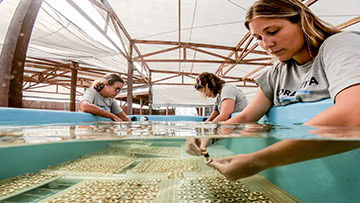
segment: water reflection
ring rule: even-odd
[[[0,126],[0,146],[5,146],[21,144],[29,144],[70,141],[79,140],[107,140],[130,139],[173,138],[204,137],[224,138],[237,137],[254,137],[284,139],[345,140],[360,140],[360,127],[317,127],[317,128],[300,125],[276,125],[251,123],[232,125],[222,125],[221,123],[205,122],[179,122],[149,121],[127,122],[108,122],[103,121],[99,122],[91,122],[66,124],[46,125],[14,126]]]

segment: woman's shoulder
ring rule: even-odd
[[[238,88],[234,85],[232,84],[225,83],[221,91],[221,95],[232,94],[236,94]]]
[[[97,92],[93,87],[90,87],[85,90],[86,93],[90,93],[93,94]]]
[[[340,38],[340,39],[352,37],[360,37],[360,32],[358,31],[341,31],[341,32],[334,34],[327,38],[325,41],[334,40],[336,40]]]
[[[323,47],[336,46],[344,46],[354,44],[354,42],[360,42],[360,32],[356,31],[344,31],[337,33],[327,38],[322,45]]]
[[[92,87],[90,87],[86,89],[84,93],[84,95],[88,95],[92,97],[102,98],[100,97],[102,97],[100,93]]]
[[[233,84],[227,84],[229,83],[225,84],[222,90],[222,93],[226,94],[233,93],[231,94],[235,95],[243,94],[243,91],[235,85]]]
[[[223,90],[233,90],[238,89],[235,85],[227,83],[225,84],[224,85],[222,89]]]

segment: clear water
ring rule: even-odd
[[[217,202],[225,202],[231,198],[236,202],[238,197],[226,197],[235,194],[248,194],[240,191],[234,193],[229,191],[236,187],[235,182],[226,182],[223,176],[206,165],[204,161],[204,157],[192,156],[185,152],[185,138],[198,137],[225,138],[220,142],[209,147],[208,151],[211,157],[223,157],[254,152],[283,139],[322,140],[360,140],[360,127],[320,127],[316,128],[300,125],[276,125],[252,123],[233,125],[224,125],[220,123],[179,121],[174,122],[164,121],[110,122],[87,122],[54,124],[28,123],[21,125],[17,123],[1,123],[0,128],[0,159],[2,163],[0,168],[2,180],[32,172],[37,173],[54,173],[59,177],[55,182],[65,183],[64,187],[48,187],[47,183],[20,189],[18,193],[11,193],[7,196],[0,196],[0,202],[36,202],[58,198],[63,198],[67,201],[72,202],[72,198],[78,196],[59,196],[65,192],[89,192],[80,184],[100,184],[98,188],[99,194],[86,196],[82,198],[103,198],[102,191],[104,184],[113,187],[124,187],[137,181],[142,182],[137,184],[156,184],[159,189],[157,195],[153,197],[152,202],[209,202],[208,199]],[[359,149],[354,151],[328,158],[285,166],[267,170],[260,174],[240,181],[251,192],[261,192],[273,202],[352,202],[358,197],[358,193],[352,188],[358,188],[358,180],[351,177],[359,177],[358,165]],[[182,199],[182,197],[196,194],[197,199]],[[327,191],[336,191],[336,196],[329,196]],[[198,188],[206,188],[207,199],[203,198],[205,192]],[[201,184],[196,188],[188,185],[192,184]],[[218,181],[220,186],[214,186],[213,181]],[[316,188],[327,188],[320,191]],[[2,183],[0,179],[0,193]],[[222,197],[218,195],[223,194],[227,196]],[[193,189],[182,190],[189,187]]]
[[[222,123],[178,121],[174,122],[156,121],[118,122],[113,122],[102,121],[98,122],[89,122],[75,123],[31,125],[0,125],[0,147],[27,144],[32,144],[58,142],[67,142],[83,140],[113,140],[136,139],[155,139],[162,138],[167,139],[178,138],[201,137],[211,137],[222,138],[243,137],[272,138],[281,139],[298,139],[321,140],[360,140],[360,127],[317,127],[317,128],[300,125],[275,125],[252,123],[232,125],[222,125]]]

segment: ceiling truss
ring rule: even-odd
[[[230,82],[235,83],[239,86],[252,87],[257,87],[254,79],[260,75],[265,67],[272,65],[272,61],[270,56],[266,52],[257,50],[257,43],[252,44],[253,38],[249,32],[234,46],[229,46],[184,42],[181,39],[181,0],[178,0],[178,41],[144,40],[137,40],[132,38],[121,21],[112,8],[107,0],[88,0],[96,7],[106,12],[105,25],[102,29],[83,11],[74,2],[74,0],[66,0],[80,13],[99,31],[112,43],[123,57],[130,61],[139,63],[145,74],[138,70],[133,74],[134,88],[152,85],[192,85],[194,84],[184,83],[184,77],[194,78],[201,73],[196,71],[195,63],[214,63],[219,65],[215,73],[220,77],[226,79]],[[44,86],[51,85],[61,86],[69,89],[71,85],[71,63],[64,63],[38,58],[30,58],[28,57],[25,64],[23,91],[35,91],[39,88]],[[77,82],[77,87],[81,88],[85,88],[89,87],[94,79],[102,77],[104,73],[115,72],[93,67],[86,67],[79,63]],[[253,70],[242,77],[231,77],[227,74],[240,64],[244,64],[254,66]],[[179,63],[179,71],[160,70],[155,68],[151,68],[153,62],[170,63]],[[163,49],[147,53],[142,53],[138,46],[143,45],[162,45]],[[111,25],[121,42],[121,45],[114,43],[106,34]],[[341,29],[360,22],[360,16],[337,26]],[[161,58],[161,54],[172,51],[179,51],[179,58]],[[152,80],[151,73],[161,73],[169,75],[160,79]],[[210,60],[203,60],[195,58],[198,53],[206,54],[210,58],[217,58]],[[191,63],[191,68],[189,72],[184,72],[181,68],[181,63]],[[178,77],[182,78],[182,82],[178,83],[172,83],[167,81]],[[314,4],[318,0],[309,0],[304,3],[308,6]],[[127,81],[127,73],[118,73]],[[255,58],[247,58],[251,54],[255,54],[260,56]],[[188,57],[189,50],[193,51],[193,57]],[[229,51],[227,55],[220,54],[219,52],[224,53],[224,51]],[[153,56],[157,56],[156,60]]]

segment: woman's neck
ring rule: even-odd
[[[317,52],[312,51],[305,42],[304,45],[293,57],[297,64],[301,65],[306,63],[313,59],[317,54]]]
[[[102,90],[98,92],[102,97],[107,98],[106,93],[104,89],[104,87]]]

